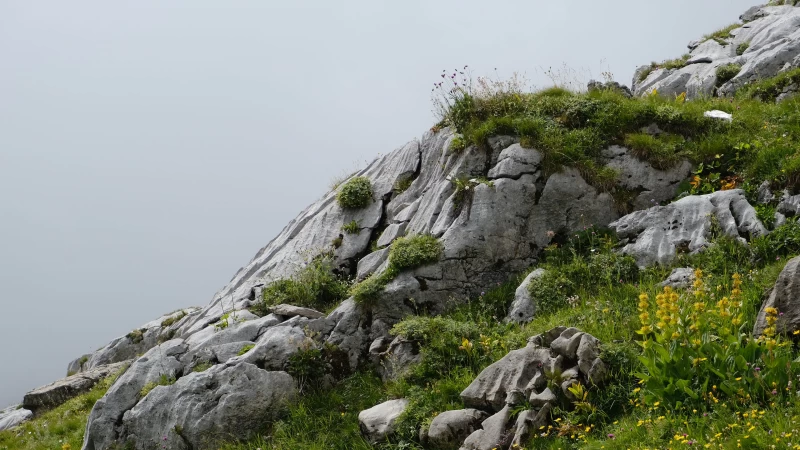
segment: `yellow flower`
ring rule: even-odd
[[[62,445],[62,450],[71,450],[71,445],[68,443],[66,443]]]

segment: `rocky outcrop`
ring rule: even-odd
[[[23,408],[22,405],[15,405],[2,410],[0,410],[0,431],[8,430],[17,426],[33,417],[33,412]]]
[[[674,268],[667,279],[660,283],[661,288],[668,286],[674,289],[682,289],[689,288],[694,282],[695,278],[694,273],[694,269],[690,268]]]
[[[88,391],[103,379],[124,369],[131,361],[123,362],[96,367],[60,380],[42,387],[32,390],[25,395],[23,401],[23,407],[37,414],[43,411],[57,406],[76,396]]]
[[[675,69],[657,68],[641,80],[641,74],[650,69],[646,66],[637,70],[633,82],[634,95],[641,96],[656,90],[661,94],[670,97],[686,92],[689,98],[714,94],[731,95],[748,83],[777,75],[781,71],[800,66],[800,8],[788,5],[755,7],[743,14],[741,26],[730,31],[730,35],[691,43],[689,57],[684,67]],[[729,66],[740,68],[732,78],[719,80],[717,76],[717,68]]]
[[[519,323],[525,323],[531,321],[535,314],[537,309],[536,300],[531,296],[529,288],[532,281],[537,278],[541,277],[545,274],[545,270],[541,268],[531,271],[516,289],[514,299],[509,309],[507,320]]]
[[[358,416],[359,425],[362,433],[371,443],[378,443],[383,442],[390,438],[395,431],[395,427],[398,419],[408,406],[409,401],[405,399],[399,399],[395,400],[390,400],[360,412]]]
[[[475,409],[464,409],[447,411],[437,415],[432,421],[427,431],[424,433],[422,441],[432,448],[442,450],[456,450],[467,437],[478,429],[483,421],[488,418],[488,414],[483,411]]]
[[[285,372],[267,371],[250,364],[245,363],[234,365],[219,365],[199,373],[194,373],[178,380],[175,384],[155,387],[135,407],[123,415],[121,427],[121,442],[131,442],[136,449],[149,449],[155,443],[166,445],[170,448],[184,450],[218,448],[214,444],[227,440],[232,436],[245,439],[251,437],[266,421],[276,417],[297,394],[294,380]]]
[[[791,337],[795,331],[800,330],[800,257],[795,257],[788,262],[780,274],[768,297],[762,305],[755,322],[753,331],[753,335],[761,335],[767,326],[766,319],[766,308],[776,308],[779,315],[777,319],[776,330]]]
[[[460,394],[465,406],[493,414],[483,421],[480,428],[469,435],[461,448],[465,450],[488,450],[524,444],[533,432],[548,422],[550,409],[558,404],[559,398],[572,399],[569,388],[579,383],[587,388],[601,384],[608,375],[607,365],[600,359],[600,342],[595,338],[574,328],[557,327],[543,334],[530,338],[526,347],[509,352],[505,357],[489,366]],[[515,421],[511,420],[511,410],[527,402],[531,409],[521,412]]]
[[[68,366],[68,375],[78,373],[101,366],[130,360],[144,353],[160,343],[176,337],[178,329],[201,310],[197,308],[187,308],[163,316],[145,324],[125,335],[115,339],[105,346],[91,354],[83,356],[71,362]]]
[[[641,267],[656,264],[667,264],[673,260],[678,251],[693,253],[700,251],[708,245],[712,227],[712,220],[716,220],[722,233],[744,240],[766,234],[767,230],[757,217],[755,209],[746,201],[743,190],[736,189],[697,196],[688,196],[665,206],[657,206],[630,214],[610,224],[617,234],[626,244],[622,249],[623,253],[633,256]]]

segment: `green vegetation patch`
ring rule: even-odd
[[[324,310],[346,298],[348,286],[348,282],[333,273],[333,259],[328,256],[320,256],[311,261],[290,278],[273,281],[263,289],[263,301],[258,303],[252,310],[256,314],[265,315],[269,313],[268,308],[283,303]]]
[[[800,83],[800,68],[795,68],[781,73],[774,77],[751,83],[741,88],[737,93],[737,97],[743,98],[758,99],[767,102],[775,102],[777,98],[783,91],[787,87],[791,85]]]
[[[369,179],[365,177],[354,177],[342,186],[337,194],[337,202],[342,208],[349,209],[357,209],[367,206],[372,200],[373,193],[371,183]]]
[[[159,379],[156,381],[150,382],[146,384],[142,388],[139,393],[141,399],[145,396],[154,389],[159,386],[168,386],[173,384],[177,381],[175,377],[170,375],[165,374],[161,374]]]
[[[716,76],[716,85],[717,87],[721,86],[729,81],[735,77],[741,70],[741,66],[737,64],[727,64],[718,67],[715,72]]]

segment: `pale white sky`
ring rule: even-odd
[[[429,91],[441,70],[470,65],[476,75],[526,73],[537,86],[548,85],[545,69],[565,65],[586,76],[610,69],[621,83],[629,84],[635,66],[684,54],[686,42],[735,21],[753,1],[743,0],[476,1],[281,1],[139,0],[135,2],[0,0],[0,303],[4,323],[0,327],[0,406],[20,401],[26,391],[65,375],[67,362],[164,313],[188,305],[202,305],[297,213],[326,191],[331,178],[419,136],[433,124]]]

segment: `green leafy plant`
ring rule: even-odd
[[[342,226],[342,231],[343,231],[348,234],[358,234],[360,231],[360,227],[357,221],[353,220],[349,222]]]
[[[304,267],[294,274],[291,278],[281,279],[272,282],[264,288],[262,296],[263,301],[253,307],[252,311],[258,314],[266,315],[270,306],[286,303],[298,306],[324,309],[346,298],[348,283],[333,273],[333,258],[324,255],[313,259]]]
[[[742,55],[749,47],[749,42],[743,42],[738,45],[736,49],[736,54],[738,55]]]
[[[229,326],[233,319],[230,317],[230,313],[226,313],[222,315],[214,326],[216,331],[217,330],[221,330],[225,329]]]
[[[239,356],[241,356],[245,354],[251,350],[255,347],[255,344],[248,344],[244,346],[243,346],[237,354]]]
[[[718,67],[715,72],[716,76],[716,85],[717,87],[721,86],[729,81],[735,77],[741,70],[741,66],[737,64],[727,64]]]
[[[369,204],[372,199],[373,194],[370,179],[360,176],[351,179],[342,185],[337,194],[337,202],[342,208],[349,209],[356,209],[364,207]]]
[[[449,148],[450,151],[457,152],[461,151],[465,149],[467,145],[467,141],[465,140],[463,136],[459,135],[454,137],[451,141]]]
[[[671,168],[682,159],[689,155],[682,149],[685,144],[685,140],[682,136],[666,133],[656,136],[644,133],[633,133],[625,136],[624,145],[630,149],[632,154],[639,159],[650,162],[655,167],[662,170]]]
[[[397,270],[404,270],[413,268],[438,261],[443,251],[441,242],[431,235],[421,234],[423,235],[412,235],[399,238],[392,243],[389,254],[389,264]]]
[[[656,305],[651,305],[647,293],[639,294],[639,305],[643,354],[640,360],[645,370],[637,375],[642,381],[642,392],[638,399],[648,406],[681,409],[684,405],[713,406],[723,400],[737,403],[762,402],[767,403],[786,395],[784,388],[795,378],[800,366],[791,355],[788,342],[781,341],[776,328],[778,312],[775,308],[766,308],[767,327],[762,336],[751,336],[746,331],[748,324],[742,312],[742,277],[734,273],[731,288],[723,295],[719,289],[713,290],[719,297],[711,297],[712,290],[706,287],[702,271],[696,270],[693,292],[680,294],[667,287],[656,296]]]

